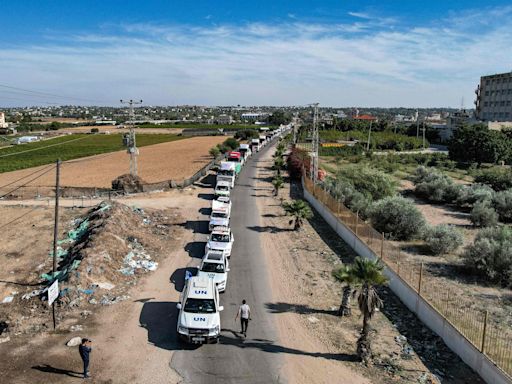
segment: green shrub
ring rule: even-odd
[[[378,200],[395,194],[396,188],[396,184],[391,178],[391,177],[380,171],[365,165],[353,164],[344,167],[337,172],[336,179],[343,182],[347,182],[353,185],[356,191],[361,193],[371,200]]]
[[[512,170],[509,168],[501,168],[493,167],[488,169],[482,170],[478,172],[475,178],[475,182],[488,185],[496,191],[501,191],[512,188]]]
[[[390,131],[384,131],[380,132],[376,131],[372,131],[370,139],[370,147],[374,150],[394,150],[398,151],[418,149],[423,147],[422,139],[394,133]],[[366,143],[368,139],[368,130],[353,130],[344,132],[335,130],[321,130],[319,133],[321,139],[325,142],[334,142],[340,140],[355,140],[364,143]],[[429,145],[427,141],[426,145]]]
[[[366,219],[368,216],[368,210],[372,203],[372,199],[357,191],[352,184],[346,181],[333,179],[334,178],[328,178],[325,182],[326,187],[334,197],[335,197],[348,208],[354,212],[358,212],[361,218]]]
[[[512,231],[510,227],[502,226],[501,227],[487,228],[481,230],[477,235],[473,244],[468,247],[463,256],[466,265],[473,270],[491,281],[502,285],[508,287],[512,286]]]
[[[484,200],[476,203],[471,211],[470,216],[470,220],[474,226],[479,227],[483,227],[496,226],[498,222],[498,215],[494,209],[491,205],[489,201]]]
[[[424,238],[427,245],[431,252],[436,255],[447,254],[445,253],[453,252],[463,244],[463,237],[460,231],[448,225],[443,224],[433,227],[429,227],[425,232]]]
[[[512,189],[501,191],[496,193],[492,201],[492,204],[499,216],[500,221],[505,222],[503,223],[508,223],[512,222]]]
[[[99,128],[91,128],[90,132],[93,133],[99,133]]]
[[[481,184],[473,184],[469,186],[464,186],[461,190],[460,196],[457,200],[457,205],[460,207],[472,207],[476,203],[480,201],[491,201],[494,196],[494,191],[489,186]]]
[[[420,166],[415,171],[413,178],[415,185],[415,193],[419,196],[435,202],[451,203],[459,199],[463,191],[463,187],[454,183],[451,178],[435,169],[422,166]]]
[[[243,129],[239,130],[235,133],[234,138],[240,140],[248,140],[253,138],[257,138],[260,136],[259,135],[258,131],[251,129]]]
[[[220,152],[220,153],[224,154],[230,150],[229,146],[228,148],[224,143],[220,143],[222,144],[218,144],[217,147]]]
[[[218,147],[217,146],[215,147],[210,148],[209,153],[212,157],[216,158],[220,155],[220,151]]]
[[[238,149],[239,145],[238,141],[234,138],[229,138],[225,140],[223,144],[228,148],[232,150]]]
[[[380,232],[390,234],[391,238],[398,240],[409,240],[419,236],[422,232],[425,226],[425,220],[423,216],[411,200],[398,196],[385,198],[373,204],[370,210],[370,216],[373,226]]]

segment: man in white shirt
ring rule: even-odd
[[[250,309],[249,305],[246,304],[246,300],[244,299],[241,306],[240,306],[234,321],[236,321],[240,315],[241,323],[241,332],[246,338],[246,334],[249,320],[251,319],[250,314]]]

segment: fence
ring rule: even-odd
[[[473,346],[474,352],[483,355],[499,368],[505,378],[503,382],[512,382],[512,335],[510,329],[493,321],[487,311],[483,312],[464,305],[455,293],[455,289],[438,289],[432,277],[424,269],[422,264],[408,263],[401,253],[400,246],[393,242],[386,240],[384,234],[378,232],[320,186],[315,184],[307,177],[303,177],[304,190],[320,201],[335,219],[351,231],[354,244],[348,244],[356,250],[356,241],[361,242],[392,271],[397,278],[408,287],[434,311],[448,323]],[[470,361],[469,353],[462,359],[478,372],[482,374],[482,362]],[[488,380],[482,375],[489,382],[498,382],[495,376],[489,375],[494,379]],[[417,301],[416,308],[414,312],[420,316]],[[428,326],[438,333],[433,326]]]

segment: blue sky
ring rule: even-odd
[[[142,98],[149,105],[186,104],[221,105],[302,105],[317,101],[326,106],[420,106],[459,106],[463,97],[467,107],[473,106],[474,90],[480,75],[512,70],[512,3],[503,1],[333,1],[172,1],[26,0],[20,1],[0,0],[2,12],[2,31],[0,35],[0,106],[54,103],[116,105],[119,98]],[[61,96],[36,96],[6,88],[2,84]]]

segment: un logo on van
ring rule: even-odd
[[[195,290],[194,292],[199,295],[200,294],[206,295],[207,293],[207,291],[205,290]]]
[[[194,317],[193,320],[199,322],[199,321],[206,322],[206,318],[202,317]]]

